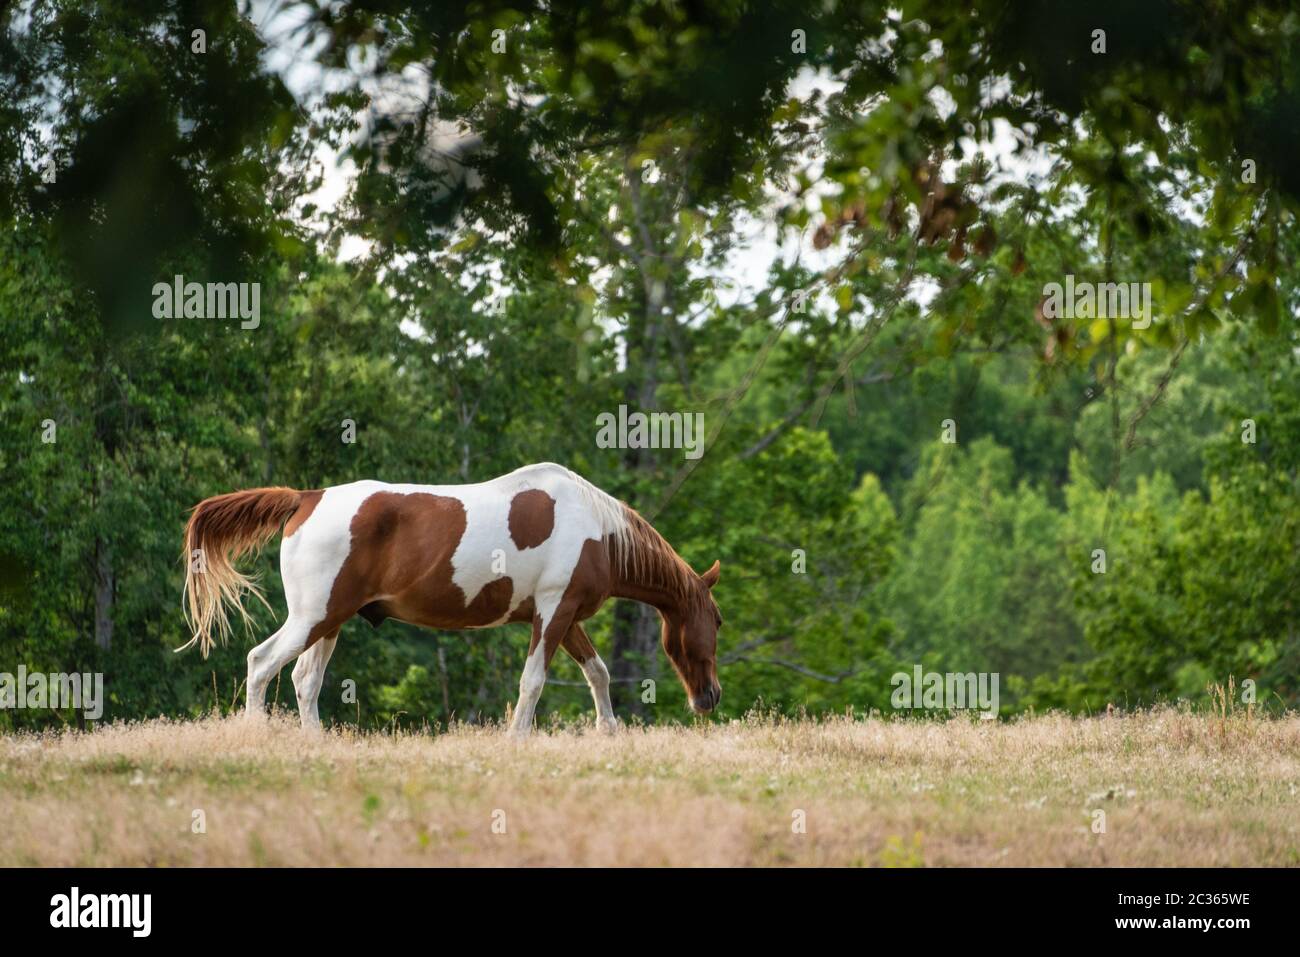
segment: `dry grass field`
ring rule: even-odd
[[[114,725],[87,733],[0,736],[0,865],[832,865],[865,866],[1021,865],[1300,865],[1300,718],[1217,717],[1164,709],[1130,715],[1081,719],[1050,715],[1012,722],[858,720],[779,721],[760,718],[692,727],[633,729],[611,738],[584,727],[556,727],[518,745],[493,728],[457,728],[440,735],[333,732],[307,739],[288,715],[252,727],[235,718]],[[1097,810],[1104,811],[1105,833],[1092,830]]]

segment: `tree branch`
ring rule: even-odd
[[[751,658],[744,656],[736,656],[721,660],[719,664],[741,663],[759,665],[770,665],[784,668],[813,679],[833,684],[838,684],[859,672],[856,668],[833,675],[828,675],[820,673],[799,664],[782,659],[770,658]]]
[[[1124,450],[1131,450],[1135,446],[1137,427],[1163,396],[1191,340],[1185,331],[1180,342],[1152,393],[1146,397],[1130,418],[1124,443]],[[1245,253],[1258,228],[1264,212],[1267,208],[1267,190],[1261,198],[1260,210],[1245,233],[1232,255],[1185,311],[1182,317],[1183,324],[1207,303],[1224,277],[1235,268]]]

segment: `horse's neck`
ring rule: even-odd
[[[683,597],[665,576],[660,575],[654,564],[645,564],[629,561],[625,567],[615,558],[611,563],[611,596],[637,601],[654,607],[666,615],[677,615],[683,611]]]

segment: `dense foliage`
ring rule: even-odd
[[[365,477],[421,482],[480,481],[532,461],[558,460],[642,509],[697,570],[720,558],[722,717],[756,706],[817,712],[889,708],[894,671],[998,672],[1004,712],[1055,707],[1079,711],[1204,695],[1208,683],[1254,681],[1260,704],[1290,708],[1300,701],[1300,395],[1299,252],[1300,18],[1288,3],[824,3],[534,2],[285,4],[251,16],[236,4],[30,2],[0,14],[0,671],[104,671],[110,717],[192,713],[238,703],[247,644],[182,656],[180,536],[188,508],[208,494],[269,484],[317,488]],[[527,643],[520,626],[461,635],[353,621],[345,628],[320,701],[324,718],[372,725],[494,717],[512,700]],[[653,615],[620,602],[602,610],[590,629],[617,679],[619,712],[654,722],[684,719],[683,695],[661,657]],[[707,452],[598,448],[596,417],[619,407],[704,412]],[[261,283],[261,323],[153,318],[153,285],[179,274],[202,281]],[[1066,280],[1150,283],[1154,322],[1053,314],[1046,288]],[[559,658],[542,711],[581,714],[590,702],[577,667]],[[330,149],[349,159],[356,176],[337,207],[316,207]],[[288,50],[320,75],[293,93],[270,54]],[[0,711],[0,727],[78,719],[71,713]],[[282,609],[273,557],[262,558],[274,608]],[[258,610],[259,640],[275,620]]]

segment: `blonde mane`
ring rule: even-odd
[[[662,587],[668,590],[683,608],[703,605],[709,589],[703,587],[697,574],[648,521],[635,510],[621,502],[625,511],[625,524],[623,534],[610,540],[611,561],[616,561],[623,576],[644,585]]]

